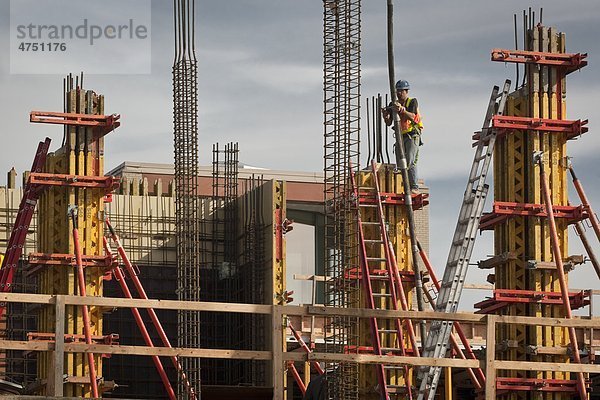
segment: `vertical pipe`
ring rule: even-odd
[[[158,372],[164,387],[170,399],[175,400],[176,396],[170,383],[159,357],[155,355],[151,357]],[[149,347],[155,347],[138,309],[132,306],[130,309],[140,332],[145,343]],[[125,277],[118,265],[115,265],[112,270],[116,280],[120,286],[124,296],[129,299],[133,298],[129,289],[125,281]],[[106,237],[103,237],[103,243],[106,254],[113,258],[112,252],[108,244]]]
[[[572,165],[569,164],[569,171],[572,177],[573,183],[584,208],[586,209],[589,215],[589,219],[592,225],[594,231],[599,241],[600,239],[600,225],[597,216],[594,212],[585,193],[584,189],[576,175]]]
[[[140,298],[143,299],[148,299],[148,297],[129,258],[122,245],[119,237],[107,218],[105,221],[109,230],[112,239],[117,246],[117,250],[129,275],[132,280]],[[181,364],[176,356],[172,356],[171,359],[172,363],[175,368],[191,399],[195,399],[196,397],[193,387],[189,381]],[[156,313],[153,308],[148,308],[147,311],[156,330],[164,346],[170,348],[172,347],[168,338]],[[130,297],[131,295],[127,288]]]
[[[545,205],[547,214],[550,231],[551,245],[562,294],[562,299],[565,312],[565,316],[568,320],[572,318],[572,313],[565,273],[564,273],[562,257],[554,215],[552,203],[541,153],[537,153],[534,157],[540,168],[540,177]],[[575,328],[569,326],[568,330],[571,344],[573,360],[577,363],[581,363]],[[577,384],[579,395],[581,400],[587,399],[587,395],[583,373],[577,373]]]
[[[76,210],[76,206],[70,206],[69,213],[73,226],[72,231],[77,270],[79,294],[82,297],[86,297],[86,291],[85,276],[84,272],[78,232]],[[90,375],[90,381],[93,397],[98,398],[99,396],[94,358],[94,354],[90,352],[86,352]],[[83,316],[84,332],[86,344],[90,345],[92,344],[90,324],[89,312],[87,304],[81,306]]]
[[[600,280],[600,265],[592,247],[588,240],[582,223],[578,221],[575,224],[575,228],[576,232],[580,239],[598,277]]]
[[[403,142],[400,131],[400,118],[394,107],[392,107],[393,118],[396,135],[396,153],[398,164],[402,174],[403,185],[409,226],[412,250],[412,259],[418,311],[425,311],[424,302],[422,278],[418,260],[419,253],[417,243],[414,215],[412,204],[411,190],[408,178],[408,169]],[[391,102],[395,104],[397,100],[395,89],[395,77],[393,37],[393,0],[387,0],[387,31],[389,81],[391,97]],[[424,345],[426,337],[426,320],[420,322],[421,343]]]

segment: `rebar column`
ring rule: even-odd
[[[197,95],[197,61],[195,53],[194,29],[195,0],[174,0],[174,17],[175,51],[173,67],[173,99],[175,187],[176,233],[177,274],[177,292],[179,300],[192,301],[200,301],[201,228],[200,223],[200,202],[197,189],[198,160]],[[200,348],[200,313],[181,311],[178,314],[178,347]],[[200,358],[183,358],[182,364],[197,395],[200,399]],[[186,392],[180,381],[179,390],[180,396],[187,398]]]
[[[360,285],[357,278],[358,264],[358,249],[351,244],[356,243],[356,225],[353,218],[356,214],[350,196],[349,165],[359,166],[360,92],[361,0],[324,0],[324,182],[326,254],[325,274],[335,279],[325,286],[325,305],[340,307],[360,307]],[[328,334],[324,348],[329,352],[357,351],[358,347],[359,328],[358,319],[349,317],[333,317],[327,324]],[[329,399],[358,399],[358,365],[353,363],[328,364],[329,382]]]

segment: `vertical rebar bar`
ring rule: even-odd
[[[325,283],[325,303],[330,306],[345,307],[359,307],[360,287],[355,274],[349,272],[358,270],[358,255],[356,245],[356,225],[351,216],[355,215],[350,195],[349,180],[349,166],[359,166],[360,92],[360,53],[361,25],[360,20],[361,0],[324,0],[324,166],[325,234],[325,274],[333,279]],[[328,364],[329,385],[328,398],[333,399],[358,399],[358,365],[354,363]],[[328,334],[325,344],[326,351],[338,352],[358,348],[359,328],[358,319],[349,317],[333,317],[327,324]]]
[[[195,0],[174,0],[173,5],[174,18],[175,52],[173,66],[173,101],[174,141],[176,233],[177,273],[177,292],[179,300],[200,301],[201,228],[200,223],[200,201],[198,195],[198,167],[197,86],[197,61],[195,51],[194,27],[195,23]],[[200,348],[200,312],[179,311],[178,316],[178,347]],[[183,369],[187,374],[196,394],[200,399],[200,358],[189,358],[182,359]],[[179,392],[182,397],[187,398],[187,394],[180,381]]]

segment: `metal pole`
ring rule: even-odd
[[[149,299],[133,267],[126,252],[125,251],[115,230],[107,218],[105,221],[110,233],[112,239],[117,246],[117,250],[132,280],[140,298],[145,299]],[[194,389],[186,375],[181,364],[176,356],[172,356],[171,359],[173,365],[176,369],[191,399],[195,399],[196,395]],[[172,347],[170,342],[153,308],[149,308],[147,311],[155,328],[159,335],[164,346],[170,348]]]
[[[176,396],[167,376],[159,356],[152,356],[153,362],[159,374],[165,388],[170,399],[175,400]],[[131,310],[137,325],[142,335],[144,341],[148,347],[155,347],[138,309],[132,306]],[[125,281],[125,277],[120,267],[115,263],[112,269],[112,271],[115,276],[115,280],[118,282],[125,297],[129,299],[133,298],[129,289]],[[111,260],[115,260],[107,240],[106,237],[103,237],[103,243],[106,254],[110,256]]]
[[[563,264],[560,247],[554,215],[551,197],[546,179],[546,175],[542,158],[543,152],[534,153],[534,163],[538,164],[540,168],[540,177],[543,195],[550,229],[551,245],[562,294],[562,299],[565,310],[565,316],[568,320],[572,318],[572,313],[565,273],[564,274]],[[575,328],[569,326],[568,330],[572,349],[573,358],[577,364],[581,363]],[[581,400],[587,399],[587,395],[583,373],[579,372],[577,375],[577,384],[579,395]]]
[[[575,229],[578,236],[579,236],[582,243],[597,275],[600,279],[600,265],[586,234],[582,223],[580,221],[575,223]]]
[[[414,215],[412,204],[411,190],[408,177],[408,171],[403,142],[400,131],[400,118],[394,107],[392,107],[392,113],[394,126],[396,134],[396,147],[398,166],[401,170],[404,190],[412,249],[412,257],[416,294],[418,311],[425,311],[422,278],[418,260],[419,254],[417,243]],[[396,103],[395,78],[393,38],[393,0],[387,0],[387,32],[388,54],[388,63],[389,81],[392,103]],[[422,320],[420,324],[421,342],[423,347],[426,339],[426,321]]]
[[[594,231],[599,241],[600,239],[600,225],[597,217],[592,208],[580,182],[576,175],[572,166],[569,161],[569,171],[572,177],[573,183],[578,194],[584,207],[588,212],[590,221],[592,225]]]
[[[73,226],[72,233],[73,235],[74,249],[77,267],[77,271],[79,291],[79,295],[82,297],[86,297],[86,292],[85,277],[80,246],[77,219],[77,206],[70,205],[68,211],[68,215],[71,217]],[[90,352],[86,352],[90,374],[90,382],[92,390],[92,394],[94,398],[98,398],[99,396],[94,358],[94,354]],[[89,311],[87,305],[81,305],[84,327],[85,342],[89,345],[93,344],[92,343],[90,325]]]

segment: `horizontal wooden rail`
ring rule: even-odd
[[[600,374],[600,365],[567,363],[511,361],[495,360],[495,334],[498,324],[534,325],[600,329],[600,318],[584,319],[572,319],[482,315],[467,313],[448,313],[338,308],[321,306],[258,305],[254,304],[131,299],[100,297],[82,297],[66,295],[55,295],[0,293],[0,302],[45,304],[56,308],[56,316],[64,316],[66,306],[83,305],[122,308],[147,308],[206,312],[249,313],[271,315],[273,333],[271,347],[273,351],[236,350],[196,348],[174,348],[76,343],[0,340],[0,348],[7,350],[40,351],[49,351],[58,366],[64,358],[64,353],[83,353],[211,358],[218,359],[238,359],[271,361],[274,377],[274,399],[280,400],[284,391],[283,382],[283,372],[287,361],[310,362],[350,362],[362,364],[373,364],[382,363],[390,365],[431,366],[458,368],[485,368],[489,383],[486,382],[486,399],[495,399],[495,378],[497,370],[545,371],[576,372]],[[288,352],[284,352],[283,334],[286,324],[286,315],[311,316],[324,318],[342,315],[363,318],[397,318],[417,320],[440,320],[466,322],[486,325],[486,356],[484,360],[395,356],[389,355]],[[58,389],[49,394],[59,393],[62,386],[62,368],[57,368],[53,376],[48,379]],[[55,337],[63,337],[65,332],[60,332]]]

